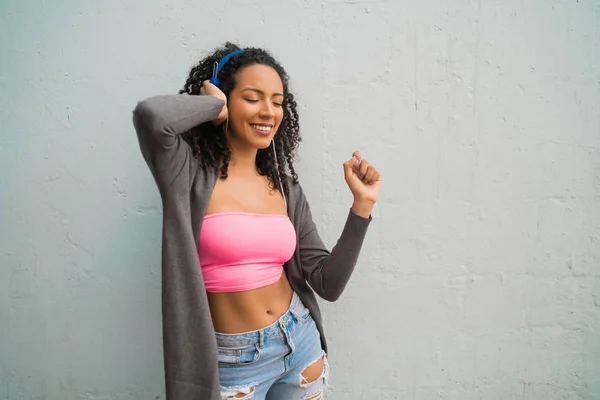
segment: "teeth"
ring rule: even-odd
[[[252,125],[255,129],[260,130],[265,132],[269,132],[271,129],[271,127],[269,126],[253,125]]]

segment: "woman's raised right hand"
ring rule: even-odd
[[[216,97],[224,101],[224,105],[220,113],[217,118],[212,122],[216,125],[219,125],[227,119],[228,115],[227,103],[227,99],[225,95],[218,87],[213,84],[208,80],[205,80],[200,90],[200,95],[211,95]]]

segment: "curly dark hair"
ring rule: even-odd
[[[298,178],[293,165],[294,157],[301,138],[299,132],[299,118],[293,94],[289,91],[289,77],[283,68],[273,57],[269,52],[259,48],[245,48],[243,52],[228,60],[218,74],[219,82],[218,86],[228,98],[235,85],[235,75],[242,68],[250,65],[259,64],[272,67],[278,74],[283,84],[284,93],[283,108],[283,119],[273,140],[275,145],[277,156],[277,164],[271,146],[265,149],[259,149],[256,158],[256,168],[260,175],[267,176],[271,190],[278,190],[281,184],[286,195],[289,193],[287,178],[280,181],[279,177],[285,177],[288,171],[294,184],[298,184]],[[231,150],[223,133],[223,125],[214,126],[210,121],[198,126],[183,134],[183,138],[191,147],[194,155],[204,167],[220,169],[220,177],[225,180],[228,175],[228,167],[231,160]],[[179,94],[200,95],[200,89],[203,82],[212,76],[214,64],[227,54],[241,48],[235,44],[227,42],[224,46],[214,50],[212,54],[202,60],[190,70],[188,79]]]

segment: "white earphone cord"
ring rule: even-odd
[[[282,196],[283,196],[285,207],[287,211],[287,202],[282,183],[281,177],[279,173],[278,163],[275,146],[274,141],[273,139],[272,141],[272,145],[276,167],[277,173],[279,180],[280,187]]]

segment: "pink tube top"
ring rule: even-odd
[[[206,290],[217,293],[246,291],[269,285],[278,281],[283,273],[283,264],[291,258],[296,248],[296,234],[293,226],[288,216],[281,214],[262,214],[238,212],[224,212],[206,215],[204,218],[199,238],[198,253]]]

